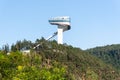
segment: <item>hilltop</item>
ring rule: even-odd
[[[11,51],[9,55],[4,54],[8,51],[5,51],[6,49],[4,51],[0,51],[0,69],[1,73],[0,74],[0,78],[3,80],[13,80],[11,79],[16,80],[16,79],[21,80],[21,79],[30,80],[36,79],[37,80],[119,80],[120,73],[119,72],[113,65],[107,63],[101,58],[99,58],[92,53],[92,50],[94,53],[94,49],[86,50],[85,51],[67,44],[60,45],[59,46],[55,40],[51,41],[45,41],[45,39],[43,37],[41,40],[37,39],[35,43],[33,43],[30,41],[25,40],[21,41],[17,41],[15,45],[14,43],[11,47]],[[21,52],[21,49],[31,49],[30,53],[28,54],[24,54]],[[41,46],[35,50],[34,50],[30,47],[33,47],[38,44],[41,44]]]

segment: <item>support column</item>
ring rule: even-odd
[[[63,44],[63,26],[58,26],[58,44]]]

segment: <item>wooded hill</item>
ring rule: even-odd
[[[0,78],[3,80],[119,80],[120,78],[120,72],[112,65],[107,63],[101,58],[99,58],[92,53],[93,49],[92,49],[85,51],[84,51],[79,48],[73,47],[69,45],[65,44],[61,45],[58,45],[56,41],[45,41],[45,39],[43,37],[41,40],[37,39],[35,43],[33,43],[30,41],[25,40],[21,41],[17,41],[16,44],[12,45],[10,54],[9,55],[5,54],[7,49],[5,48],[3,48],[5,49],[0,51]],[[20,53],[21,49],[31,49],[31,52],[28,54],[23,54],[21,51]],[[31,48],[38,44],[42,44],[41,45],[38,49],[34,50]]]
[[[115,45],[109,45],[101,47],[92,48],[87,50],[89,53],[97,57],[107,64],[108,64],[114,67],[118,70],[120,70],[120,44],[115,44],[117,45],[113,44]]]

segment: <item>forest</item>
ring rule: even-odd
[[[55,40],[51,41],[47,41],[43,38],[39,39],[36,39],[35,43],[27,40],[17,41],[16,43],[9,47],[9,45],[7,44],[3,46],[0,50],[0,80],[120,80],[120,46],[119,44],[93,48],[85,50],[79,49],[81,48],[74,47],[65,43],[66,44],[60,45],[59,43],[59,46]],[[32,48],[38,44],[40,44],[40,45],[38,48],[34,49]],[[23,53],[24,50],[30,50],[30,53]]]
[[[91,54],[97,57],[107,64],[111,65],[112,66],[118,70],[120,70],[120,44],[115,44],[111,45],[108,45],[103,47],[99,47],[88,49],[87,51]]]

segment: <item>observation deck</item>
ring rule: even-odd
[[[68,16],[64,16],[60,17],[56,17],[49,19],[49,23],[53,25],[57,25],[66,26],[70,26],[70,17]]]

